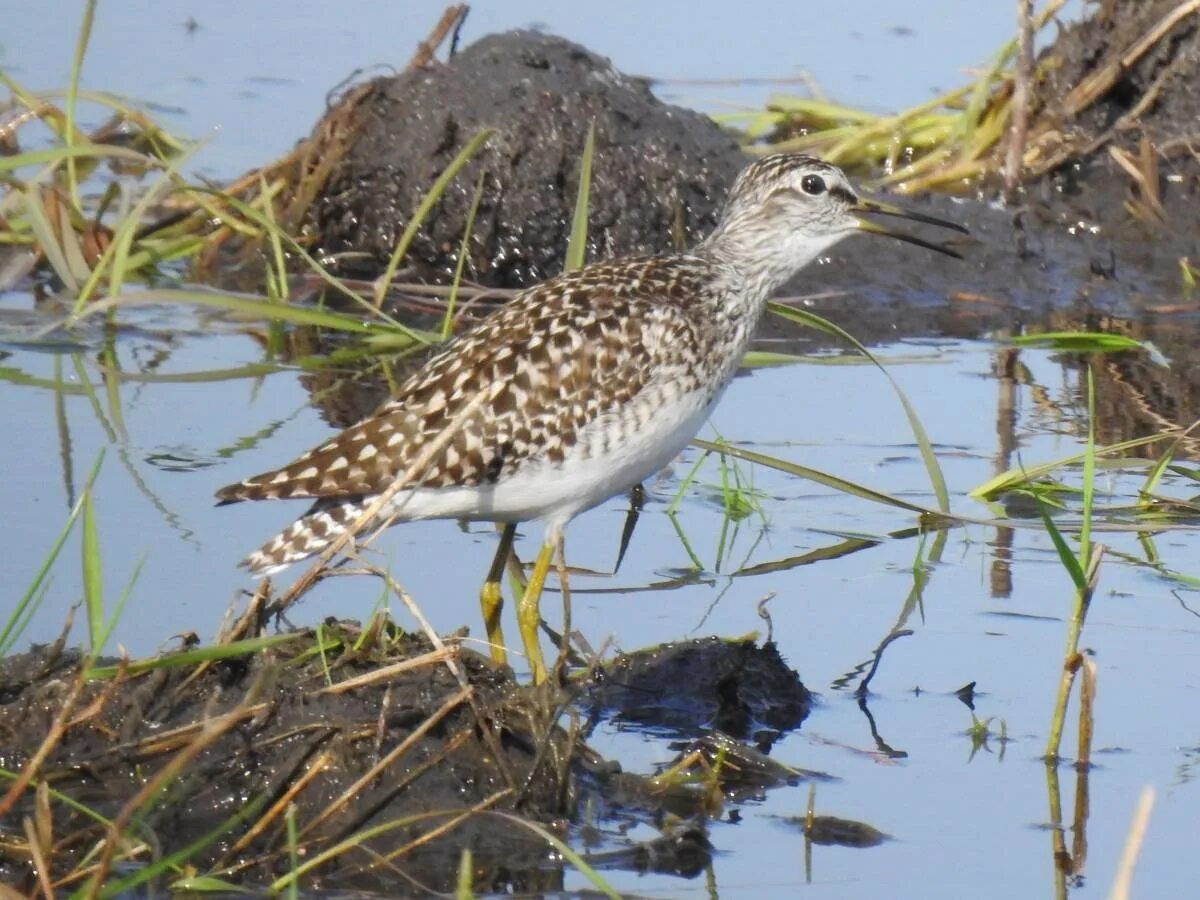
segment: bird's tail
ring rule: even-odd
[[[239,563],[257,577],[277,573],[291,564],[319,553],[347,531],[366,509],[371,501],[360,498],[338,498],[318,501],[305,515]]]

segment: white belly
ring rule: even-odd
[[[713,404],[706,403],[706,396],[696,393],[660,407],[642,428],[627,429],[621,442],[608,454],[568,453],[561,465],[544,461],[525,464],[493,485],[399,491],[387,515],[394,511],[401,520],[452,518],[515,522],[543,519],[550,527],[562,527],[574,516],[628,490],[667,466],[682,450],[702,426]],[[600,419],[582,430],[576,447],[588,446],[593,436],[612,424]]]

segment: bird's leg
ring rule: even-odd
[[[645,487],[640,483],[634,485],[629,492],[630,507],[626,515],[621,535],[617,558],[613,570],[614,575],[618,572],[631,540],[645,502]]]
[[[507,661],[501,622],[503,602],[500,580],[507,562],[511,554],[516,528],[516,524],[506,523],[502,528],[498,547],[480,594],[480,600],[486,632],[492,659],[498,663],[503,664]]]
[[[508,568],[510,579],[510,585],[515,595],[523,592],[526,586],[527,582],[524,565],[521,561],[516,551],[515,544],[510,551],[508,562]]]
[[[560,644],[560,652],[555,664],[556,673],[560,672],[567,662],[570,654],[571,624],[570,595],[567,569],[565,559],[565,546],[564,535],[560,533],[557,540],[557,550],[556,555],[559,584],[563,606],[563,621]]]
[[[539,684],[546,679],[546,672],[539,641],[540,610],[539,603],[545,580],[554,555],[555,543],[547,540],[540,550],[528,583],[522,595],[518,610],[518,622],[524,646],[529,662],[534,683]]]

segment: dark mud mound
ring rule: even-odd
[[[1140,256],[1117,252],[1116,257],[1126,273],[1134,266],[1145,268],[1150,260],[1195,256],[1200,213],[1197,197],[1200,161],[1196,151],[1200,108],[1200,10],[1178,0],[1146,0],[1135,3],[1103,3],[1088,17],[1060,31],[1055,42],[1038,57],[1038,76],[1032,85],[1036,125],[1033,140],[1050,171],[1030,185],[1027,196],[1043,220],[1062,225],[1083,237],[1098,227],[1104,240],[1139,240],[1147,247]]]
[[[615,713],[618,718],[655,731],[692,736],[713,730],[738,738],[753,737],[767,743],[780,733],[798,727],[809,713],[812,697],[795,672],[784,663],[774,644],[757,645],[753,640],[728,640],[714,637],[668,644],[619,656],[604,667],[580,704]]]
[[[417,277],[448,281],[461,243],[477,177],[485,171],[482,197],[473,228],[467,275],[490,285],[519,288],[561,271],[577,194],[579,165],[589,125],[595,124],[596,144],[589,212],[589,258],[657,252],[692,243],[714,225],[716,209],[745,159],[735,143],[707,117],[660,103],[641,81],[617,72],[608,61],[564,40],[528,31],[485,37],[450,61],[375,81],[353,96],[355,137],[310,211],[311,223],[326,253],[352,252],[341,268],[370,276],[382,270],[401,232],[433,183],[468,140],[485,127],[497,132],[456,179],[428,218],[406,260]]]
[[[519,692],[509,672],[468,651],[449,648],[449,657],[463,675],[460,681],[424,640],[377,632],[388,651],[344,651],[362,637],[334,624],[321,636],[332,669],[328,677],[311,633],[299,633],[273,650],[204,665],[183,665],[80,681],[78,653],[55,658],[42,651],[0,663],[0,744],[5,769],[20,772],[47,741],[51,752],[38,766],[37,778],[71,798],[169,853],[212,834],[220,835],[189,861],[203,871],[228,870],[236,881],[266,884],[290,871],[283,811],[292,807],[305,860],[358,835],[363,849],[333,856],[304,886],[396,890],[398,869],[414,894],[452,890],[464,846],[475,855],[475,888],[488,891],[557,889],[563,872],[544,866],[545,841],[491,812],[509,812],[555,830],[574,810],[572,740],[552,723],[558,710],[539,711],[535,693]],[[54,804],[54,876],[64,876],[109,832],[80,809]],[[0,854],[0,883],[35,885],[29,861]],[[29,789],[2,818],[6,828],[35,813],[35,792]],[[57,722],[67,727],[57,742],[49,739]],[[149,863],[155,855],[148,849],[136,861]]]
[[[1054,43],[1041,54],[1043,78],[1035,85],[1035,101],[1067,127],[1066,142],[1084,156],[1107,141],[1131,150],[1142,136],[1149,137],[1161,152],[1185,149],[1179,144],[1193,142],[1200,117],[1200,13],[1179,0],[1140,0],[1136,2],[1107,2],[1096,7],[1094,14],[1060,31]]]

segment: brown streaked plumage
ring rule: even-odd
[[[455,340],[408,379],[378,412],[283,467],[220,489],[220,501],[305,498],[316,501],[306,515],[243,562],[255,573],[266,574],[319,551],[335,539],[482,393],[485,402],[456,429],[414,484],[400,489],[384,512],[401,520],[454,517],[512,523],[538,518],[547,524],[547,540],[528,594],[539,590],[549,559],[545,548],[557,545],[571,517],[637,484],[671,460],[693,436],[735,372],[771,292],[815,256],[860,226],[951,253],[939,246],[859,220],[861,213],[902,215],[939,225],[949,224],[858,199],[839,169],[809,157],[779,154],[753,163],[736,181],[720,227],[692,253],[601,262],[551,279],[522,293],[471,332]],[[536,597],[521,614],[522,634],[536,678],[544,673],[537,645]]]

